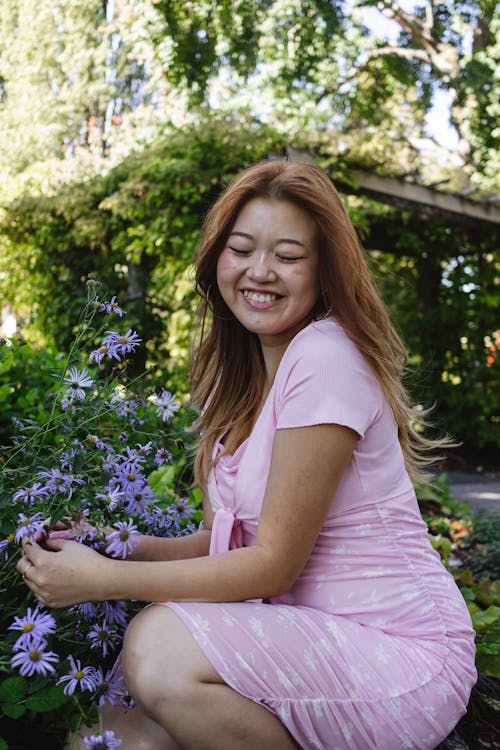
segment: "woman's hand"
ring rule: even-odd
[[[84,602],[106,599],[102,589],[107,577],[106,567],[110,561],[85,545],[67,539],[47,537],[44,541],[44,549],[35,541],[26,540],[23,545],[23,555],[16,565],[17,569],[39,602],[49,607],[58,608],[67,607]]]

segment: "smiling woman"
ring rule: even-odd
[[[107,552],[120,543],[127,560],[110,559],[69,540],[48,537],[46,551],[33,542],[18,567],[40,599],[57,607],[93,599],[140,599],[151,603],[129,625],[118,665],[137,707],[131,712],[109,707],[102,714],[104,729],[121,737],[124,749],[283,750],[390,750],[435,748],[464,713],[475,677],[473,629],[464,600],[430,543],[410,479],[426,461],[431,443],[416,432],[401,380],[405,352],[374,286],[353,227],[330,180],[313,165],[271,162],[250,167],[229,186],[207,217],[196,266],[203,331],[192,365],[192,397],[200,412],[195,428],[200,432],[194,475],[203,493],[204,528],[180,539],[141,537],[138,545],[130,543],[131,527],[107,541]]]
[[[245,329],[257,335],[265,358],[267,347],[273,348],[276,362],[280,359],[285,348],[297,332],[312,320],[314,308],[319,295],[318,253],[316,228],[310,217],[296,205],[287,201],[256,198],[248,202],[240,213],[217,263],[217,286],[228,308]],[[269,371],[267,380],[272,381],[274,373]]]

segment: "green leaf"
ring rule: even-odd
[[[26,711],[26,707],[22,704],[14,703],[3,703],[2,706],[2,712],[7,716],[13,719],[17,719],[24,715]]]
[[[70,700],[70,697],[64,694],[63,686],[49,686],[49,687],[37,694],[28,698],[25,703],[27,708],[38,713],[54,710]]]
[[[491,605],[488,609],[479,611],[472,615],[473,626],[476,630],[480,630],[486,628],[491,625],[496,624],[497,628],[500,621],[500,607]]]
[[[8,750],[8,745],[6,741],[2,738],[0,738],[0,750]]]
[[[0,684],[0,702],[16,703],[24,698],[27,690],[27,683],[26,679],[20,676],[11,676],[4,680]]]

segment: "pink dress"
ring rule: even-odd
[[[167,603],[185,623],[219,674],[234,689],[277,715],[303,750],[400,750],[404,748],[433,748],[447,735],[465,712],[470,692],[476,680],[474,634],[466,605],[452,578],[432,548],[403,459],[393,415],[380,386],[361,354],[333,318],[312,323],[297,334],[284,353],[272,388],[251,434],[233,455],[224,454],[209,477],[209,495],[215,513],[211,553],[254,543],[269,469],[274,430],[325,423],[347,425],[359,435],[356,449],[332,501],[331,509],[306,566],[290,591],[267,602],[247,601],[232,603]]]

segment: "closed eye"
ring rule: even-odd
[[[287,263],[303,260],[304,256],[291,256],[277,255],[275,256],[279,261]]]
[[[238,255],[244,256],[248,256],[252,251],[250,250],[238,248],[230,245],[226,246],[234,253]]]

